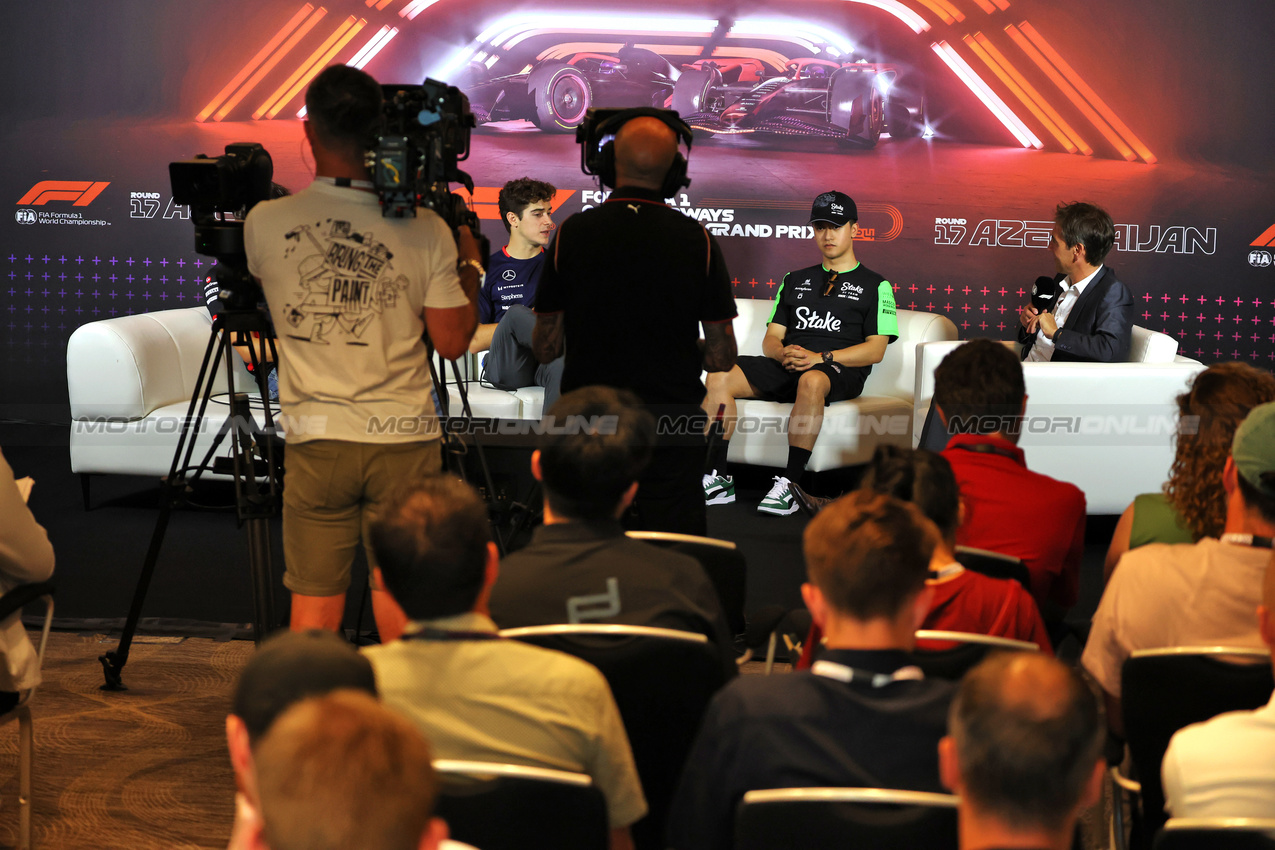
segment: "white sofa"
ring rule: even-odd
[[[210,336],[211,319],[205,307],[193,307],[118,317],[85,324],[75,330],[67,343],[67,377],[71,411],[70,458],[73,472],[164,476],[168,473]],[[228,385],[223,362],[214,385],[214,396],[197,436],[192,462],[201,460],[228,414]],[[256,394],[256,385],[238,357],[232,357],[235,386],[241,391]],[[229,457],[228,438],[218,453]],[[254,410],[258,422],[264,421],[260,410]]]
[[[1178,342],[1170,336],[1134,326],[1130,361],[1121,363],[1022,363],[1028,399],[1020,442],[1030,469],[1077,485],[1085,493],[1088,514],[1120,514],[1139,493],[1158,491],[1166,478],[1173,459],[1177,418],[1175,399],[1204,364],[1176,354]],[[922,343],[917,350],[913,441],[915,445],[932,401],[935,368],[960,341]]]
[[[899,338],[888,346],[883,361],[873,367],[860,398],[830,404],[825,411],[823,425],[807,468],[817,472],[868,462],[877,444],[911,445],[916,353],[918,344],[957,339],[957,326],[941,315],[904,310],[898,310]],[[743,398],[738,403],[738,424],[730,445],[728,458],[731,462],[776,467],[786,466],[788,452],[787,419],[793,405]],[[772,300],[736,299],[738,315],[733,326],[740,355],[760,355],[762,342],[773,306]]]

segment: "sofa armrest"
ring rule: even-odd
[[[85,324],[72,333],[67,346],[67,377],[72,419],[132,420],[144,417],[158,408],[191,398],[210,335],[211,318],[205,308],[197,307],[118,317]],[[237,386],[249,387],[251,379],[237,356],[233,362]],[[213,393],[226,393],[228,385],[223,367],[218,373]]]

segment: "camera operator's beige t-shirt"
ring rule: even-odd
[[[435,212],[421,208],[415,218],[384,218],[376,194],[359,188],[340,187],[320,179],[295,195],[257,204],[245,220],[245,243],[249,270],[261,282],[277,337],[281,420],[289,442],[328,439],[370,443],[398,443],[437,438],[438,432],[425,349],[423,309],[461,307],[469,303],[458,281],[456,248],[449,228]]]

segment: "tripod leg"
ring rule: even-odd
[[[254,642],[258,645],[269,635],[276,625],[273,592],[273,577],[271,567],[270,544],[270,532],[267,519],[259,518],[248,520],[249,550],[250,566],[253,586],[254,616]]]
[[[174,501],[173,482],[171,478],[164,481],[161,509],[152,536],[119,643],[115,649],[98,657],[103,667],[105,680],[102,690],[115,691],[128,690],[122,681],[122,671],[127,661],[132,642],[166,531]]]

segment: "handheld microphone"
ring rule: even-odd
[[[1053,312],[1057,302],[1057,297],[1061,289],[1060,284],[1051,277],[1045,276],[1039,276],[1031,288],[1031,305],[1040,312]]]

